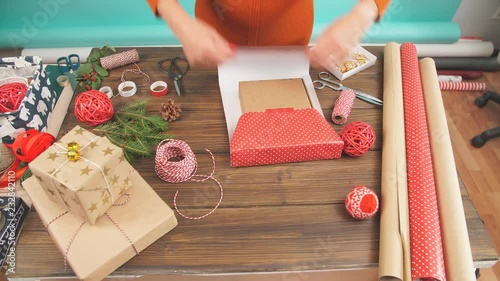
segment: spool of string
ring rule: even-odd
[[[94,126],[105,123],[113,117],[114,111],[112,103],[105,93],[100,92],[96,90],[91,90],[82,93],[77,96],[75,102],[74,111],[76,116],[78,120],[87,124]]]
[[[343,151],[347,154],[354,157],[359,157],[365,154],[373,145],[375,141],[376,137],[374,129],[369,125],[361,121],[357,121],[349,124],[344,127],[341,133],[341,137],[344,142],[344,146]]]
[[[332,114],[332,121],[337,124],[344,124],[349,116],[351,112],[355,97],[356,97],[354,91],[350,90],[343,90],[340,94],[339,98],[336,100]]]
[[[15,159],[15,157],[13,151],[8,147],[2,144],[0,144],[0,174],[2,174],[14,163]]]
[[[174,206],[178,214],[187,219],[196,220],[205,218],[214,212],[222,202],[223,194],[222,186],[218,180],[213,177],[215,169],[215,160],[212,153],[207,148],[206,150],[210,155],[212,159],[213,167],[212,171],[210,175],[196,175],[198,165],[195,155],[187,143],[181,140],[164,140],[158,145],[155,158],[155,173],[163,180],[170,183],[180,183],[188,181],[202,182],[210,179],[216,182],[220,189],[220,199],[214,208],[206,214],[198,217],[193,217],[187,216],[180,212],[177,203],[178,190],[175,194],[174,199]]]
[[[135,63],[139,61],[139,55],[136,49],[132,49],[132,50],[127,51],[100,58],[101,65],[104,69],[109,70],[130,64]]]
[[[12,83],[8,83],[0,86],[0,113],[5,113],[9,112],[16,111],[19,107],[26,94],[28,87],[26,84],[17,82]]]

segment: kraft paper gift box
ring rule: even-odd
[[[124,158],[123,150],[113,144],[105,137],[99,137],[77,125],[59,140],[29,164],[30,169],[41,184],[44,190],[49,194],[49,198],[67,209],[72,213],[86,219],[90,224],[94,224],[113,204],[123,193],[131,187],[130,174],[133,169]],[[80,145],[80,158],[76,161],[70,161],[67,156],[68,146],[72,141]]]
[[[130,176],[132,187],[118,201],[116,206],[111,207],[101,219],[95,225],[91,225],[79,217],[69,212],[65,214],[66,209],[62,206],[49,199],[50,194],[46,193],[36,178],[32,177],[23,182],[23,186],[33,200],[33,204],[37,212],[53,240],[59,250],[63,255],[67,251],[67,261],[79,279],[87,281],[102,280],[139,253],[169,232],[177,226],[177,220],[173,211],[135,170]],[[69,243],[75,232],[77,233],[72,243]]]
[[[264,112],[249,112],[242,115],[239,120],[230,143],[230,159],[232,167],[253,166],[330,159],[340,158],[344,144],[342,140],[325,118],[314,109],[306,109],[296,110],[290,109],[283,109],[268,110]]]

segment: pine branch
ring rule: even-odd
[[[169,123],[164,121],[160,116],[146,116],[146,107],[148,103],[148,99],[142,99],[135,102],[131,102],[122,107],[122,109],[116,112],[113,119],[104,124],[98,126],[94,128],[94,132],[107,137],[111,142],[124,150],[124,156],[131,164],[136,158],[143,157],[150,157],[153,153],[152,151],[162,140],[174,138],[164,133],[168,128]]]

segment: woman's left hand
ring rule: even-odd
[[[374,22],[378,15],[378,9],[373,0],[361,0],[353,10],[348,14],[340,18],[325,30],[318,38],[315,45],[307,51],[308,56],[313,67],[327,68],[333,64],[340,64],[346,60],[352,53],[361,41],[366,31]]]

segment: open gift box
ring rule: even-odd
[[[240,48],[235,56],[228,62],[219,66],[219,82],[223,103],[230,145],[232,167],[264,165],[340,158],[343,145],[343,141],[327,121],[324,116],[309,73],[309,61],[304,52],[304,48],[290,47],[275,47],[267,48],[256,47],[252,48]],[[275,80],[295,82],[301,80],[306,101],[296,105],[286,100],[298,98],[291,94],[274,98],[285,100],[283,108],[273,108],[259,112],[251,112],[246,110],[248,103],[243,107],[240,92],[241,82],[251,81],[255,82]],[[276,95],[280,91],[266,91],[261,97]]]

